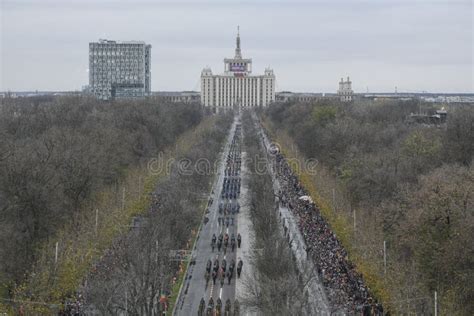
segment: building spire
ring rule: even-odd
[[[236,60],[237,58],[240,59],[242,58],[241,54],[240,41],[240,29],[238,25],[237,30],[238,30],[237,34],[236,43],[235,56]]]

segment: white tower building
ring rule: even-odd
[[[339,96],[341,101],[346,102],[352,101],[353,97],[353,93],[352,86],[351,88],[352,83],[349,78],[350,77],[347,77],[347,81],[344,81],[342,77],[341,80],[339,83],[339,88],[337,92],[337,93]]]
[[[266,106],[275,101],[275,76],[272,69],[267,68],[263,75],[252,75],[252,59],[242,59],[239,29],[236,40],[235,58],[224,58],[224,73],[219,75],[213,75],[212,70],[208,67],[203,69],[201,75],[201,101],[202,105],[223,108],[230,108],[235,106],[244,107]]]

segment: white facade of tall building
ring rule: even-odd
[[[337,92],[338,96],[339,96],[341,101],[345,102],[352,101],[353,97],[352,83],[349,78],[350,77],[347,77],[347,81],[344,81],[342,77],[341,80],[339,83],[339,88]]]
[[[242,58],[240,46],[240,36],[238,32],[236,41],[235,58],[224,58],[224,73],[219,75],[214,75],[209,67],[202,69],[201,78],[201,101],[202,105],[207,106],[225,108],[230,108],[236,106],[245,107],[266,106],[275,101],[275,76],[272,69],[266,68],[263,75],[252,75],[252,60]]]
[[[106,100],[116,98],[144,97],[150,94],[151,84],[151,46],[143,42],[136,41],[122,42],[107,40],[99,40],[99,42],[94,42],[89,44],[89,91],[98,98]]]

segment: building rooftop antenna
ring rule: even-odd
[[[237,29],[238,31],[236,41],[235,58],[238,59],[242,58],[240,44],[240,28],[238,24]]]

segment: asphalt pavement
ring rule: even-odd
[[[210,197],[213,201],[209,207],[206,215],[209,220],[206,224],[202,224],[198,239],[192,252],[192,255],[195,260],[195,264],[190,266],[187,272],[183,286],[178,299],[175,311],[175,315],[197,315],[201,299],[204,298],[207,304],[212,296],[215,305],[219,297],[222,302],[222,310],[228,298],[234,305],[236,290],[237,274],[235,269],[234,275],[229,285],[226,277],[223,287],[218,277],[214,285],[212,278],[206,285],[205,271],[208,260],[214,261],[217,258],[221,264],[222,259],[226,259],[228,268],[233,258],[237,265],[238,259],[237,252],[239,251],[237,246],[233,252],[229,246],[225,254],[222,248],[220,252],[216,248],[212,251],[211,242],[213,233],[217,236],[221,233],[235,234],[236,238],[239,231],[239,215],[234,215],[233,223],[228,226],[220,224],[218,220],[221,215],[219,215],[218,207],[221,200],[220,197],[225,175],[226,157],[230,148],[230,144],[236,130],[236,125],[240,123],[240,117],[236,116],[233,123],[224,148],[217,172],[217,176]],[[245,262],[242,271],[245,271],[246,267]],[[243,236],[243,243],[246,241]],[[237,197],[237,202],[241,199]]]

